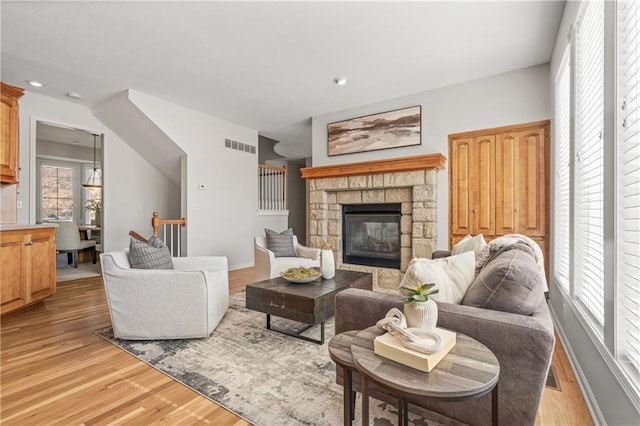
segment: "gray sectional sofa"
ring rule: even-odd
[[[461,305],[438,302],[439,311],[438,326],[461,332],[476,339],[491,349],[500,362],[499,397],[499,425],[533,425],[545,384],[555,342],[553,323],[544,296],[545,280],[528,247],[518,244],[493,254],[472,283]],[[335,301],[335,333],[363,329],[373,325],[393,307],[402,309],[401,296],[356,289],[350,289],[337,294]],[[445,423],[463,423],[475,425],[491,424],[491,394],[479,398],[458,402],[436,402],[424,399],[410,399],[409,411],[425,409],[437,413],[433,417]],[[372,383],[370,392],[373,397],[396,404],[396,396]],[[360,377],[354,372],[354,387],[359,390]],[[342,370],[337,368],[337,382],[342,384]]]

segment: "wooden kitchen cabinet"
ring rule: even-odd
[[[13,184],[18,183],[18,161],[19,143],[18,132],[19,110],[18,99],[24,94],[24,89],[8,85],[0,82],[0,121],[1,125],[0,148],[0,182],[3,183]]]
[[[515,233],[526,235],[537,241],[548,258],[549,178],[549,121],[531,123],[449,135],[449,180],[450,184],[449,211],[450,229],[449,238],[450,248],[468,234],[476,235],[482,233],[488,242],[498,236]]]
[[[4,230],[0,232],[0,259],[1,263],[0,278],[1,282],[0,307],[0,314],[4,314],[39,301],[54,294],[56,290],[56,273],[55,228],[50,227]]]

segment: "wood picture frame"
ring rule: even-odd
[[[332,156],[419,145],[421,144],[421,105],[393,110],[327,124],[327,134],[328,138],[327,149],[328,156]]]

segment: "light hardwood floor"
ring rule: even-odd
[[[94,334],[93,330],[110,324],[101,278],[90,278],[59,284],[55,295],[33,309],[1,320],[0,395],[0,423],[4,425],[32,425],[171,424],[248,425],[245,421],[140,361]],[[563,392],[545,388],[537,425],[587,425],[592,423],[563,350],[558,343],[553,362]],[[230,292],[239,292],[253,280],[253,268],[230,272]]]

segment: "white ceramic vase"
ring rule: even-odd
[[[407,322],[408,327],[416,327],[430,332],[434,330],[436,326],[438,315],[438,308],[436,302],[430,299],[425,302],[415,302],[404,304],[404,312]]]
[[[321,252],[321,268],[322,278],[327,279],[332,279],[335,275],[335,262],[332,250],[326,250],[322,249]]]

